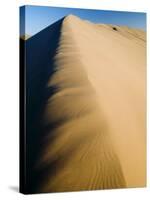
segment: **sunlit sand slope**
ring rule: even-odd
[[[55,54],[49,59],[52,59],[46,69],[48,73],[53,66],[53,73],[50,74],[45,83],[46,93],[46,99],[42,105],[42,111],[40,111],[39,119],[40,129],[40,142],[37,159],[34,165],[34,169],[37,173],[36,179],[39,180],[35,191],[47,192],[85,190],[144,186],[146,178],[146,161],[145,110],[145,70],[146,72],[145,32],[125,27],[101,24],[97,25],[82,20],[74,16],[70,15],[62,20],[58,42]],[[43,55],[45,50],[41,46],[41,55]],[[42,74],[36,74],[37,80]],[[44,46],[47,47],[52,44],[48,43]]]

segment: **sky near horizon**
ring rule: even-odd
[[[48,26],[52,24],[67,15],[72,14],[77,16],[81,18],[82,19],[88,20],[94,23],[102,23],[127,26],[135,28],[138,28],[143,30],[146,31],[146,13],[136,12],[113,11],[95,10],[86,9],[70,8],[47,7],[45,6],[22,6],[24,7],[20,7],[20,35],[22,35],[27,34],[32,36]]]

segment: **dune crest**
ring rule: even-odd
[[[34,65],[35,69],[41,68],[46,77],[45,85],[41,86],[47,91],[41,95],[39,89],[39,95],[45,99],[42,103],[42,111],[37,111],[34,113],[40,113],[38,119],[40,123],[40,149],[34,167],[38,174],[35,178],[39,179],[36,190],[43,192],[69,191],[132,187],[144,186],[146,178],[146,151],[145,147],[146,143],[145,128],[145,60],[145,39],[144,32],[124,27],[110,25],[96,24],[82,20],[75,16],[69,15],[51,28],[49,28],[28,40],[29,45],[35,43],[36,38],[43,38],[40,40],[42,45],[36,46],[36,52],[38,48],[43,48],[42,55],[44,60],[47,59],[43,67],[41,61],[36,60]],[[55,52],[51,53],[51,51],[43,52],[50,47],[50,42],[54,36],[55,42]],[[41,40],[48,37],[48,30],[53,30],[49,38],[43,45]],[[41,75],[41,72],[29,80],[34,78],[39,79]],[[38,123],[33,122],[34,125],[37,129]],[[55,37],[57,32],[57,40]],[[37,85],[41,84],[39,81]]]
[[[117,155],[115,154],[109,133],[109,128],[98,103],[96,93],[88,78],[88,75],[80,57],[81,57],[78,46],[76,44],[76,37],[74,37],[70,24],[74,24],[77,18],[73,16],[70,16],[64,19],[61,31],[61,35],[59,45],[55,58],[56,71],[50,79],[48,83],[48,87],[53,87],[57,88],[57,92],[48,100],[44,115],[44,121],[48,127],[50,125],[50,134],[46,137],[44,145],[46,147],[41,157],[41,166],[50,165],[55,161],[56,172],[50,175],[50,178],[44,183],[43,191],[63,191],[97,189],[116,188],[125,187],[125,182]],[[52,131],[51,124],[58,124]]]

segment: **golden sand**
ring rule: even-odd
[[[48,101],[45,107],[45,111],[43,117],[43,124],[46,126],[54,124],[55,128],[44,138],[44,142],[38,166],[40,168],[50,167],[53,172],[52,174],[47,173],[45,178],[39,187],[43,192],[84,190],[129,187],[138,187],[145,186],[146,182],[146,83],[146,52],[145,33],[142,31],[125,27],[101,24],[94,24],[80,19],[74,16],[70,15],[64,19],[61,30],[61,35],[58,49],[54,59],[56,71],[48,82],[47,87],[57,86],[58,90]]]

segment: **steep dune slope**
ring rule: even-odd
[[[126,178],[127,186],[131,187],[136,186],[140,186],[145,184],[146,152],[146,134],[145,136],[146,128],[146,121],[145,117],[146,113],[146,100],[145,96],[146,89],[145,85],[146,77],[146,50],[144,32],[124,27],[122,28],[117,26],[101,25],[97,26],[91,23],[85,23],[76,18],[71,17],[70,28],[78,46],[80,53],[80,57],[85,68],[88,74],[89,79],[95,89],[98,96],[100,105],[106,116],[114,143],[117,149],[117,153],[121,162],[123,171]],[[112,29],[116,26],[116,30]],[[76,25],[79,27],[75,29]]]
[[[28,78],[27,83],[27,95],[28,97],[27,106],[30,129],[27,133],[31,135],[27,141],[29,147],[28,155],[32,151],[32,156],[30,157],[29,174],[32,175],[29,181],[31,190],[41,192],[68,191],[78,190],[99,189],[127,187],[136,187],[145,185],[145,165],[146,155],[145,148],[146,144],[145,137],[145,56],[145,39],[144,32],[124,27],[100,24],[96,25],[86,21],[83,21],[74,16],[70,15],[46,30],[31,38],[27,42],[27,56],[28,60],[27,67]]]

